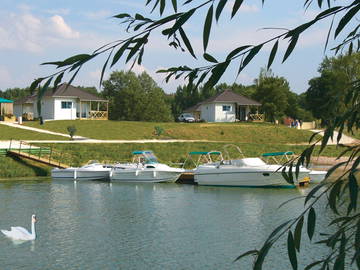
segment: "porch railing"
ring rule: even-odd
[[[90,111],[89,114],[89,118],[92,119],[96,119],[107,120],[108,118],[108,112],[106,111]]]
[[[251,121],[256,121],[263,122],[264,120],[264,114],[249,114],[249,116],[248,120]]]

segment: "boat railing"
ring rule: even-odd
[[[263,153],[261,156],[261,158],[265,160],[266,163],[273,162],[274,162],[277,164],[282,164],[287,163],[294,159],[295,157],[295,153],[291,151],[288,151],[284,152],[277,152]]]
[[[228,144],[223,147],[223,150],[225,154],[226,160],[237,159],[245,158],[245,156],[241,150],[240,147],[234,144]],[[237,152],[238,158],[231,158],[230,156],[229,149],[231,148],[235,149],[235,152]]]

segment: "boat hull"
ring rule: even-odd
[[[110,169],[98,170],[89,170],[78,168],[70,168],[66,169],[56,169],[52,170],[51,175],[54,180],[71,180],[82,181],[101,180],[109,180],[110,173]]]
[[[287,182],[283,177],[281,172],[270,168],[261,170],[257,169],[229,168],[205,168],[201,169],[197,169],[194,174],[194,181],[199,185],[224,186],[231,186],[254,187],[295,187],[295,184],[291,184]],[[306,169],[299,172],[298,182],[300,182],[308,177],[309,173]]]
[[[174,182],[178,179],[182,172],[180,171],[166,171],[144,170],[139,170],[125,169],[123,170],[116,170],[112,171],[110,178],[111,182],[145,182],[149,183],[170,182]]]

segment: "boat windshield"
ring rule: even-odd
[[[157,158],[152,151],[135,151],[133,152],[134,158],[135,161],[136,159],[138,163],[143,163],[147,164],[158,163],[158,159]]]

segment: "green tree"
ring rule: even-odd
[[[256,91],[254,95],[255,100],[259,101],[262,105],[262,110],[264,111],[267,121],[274,121],[284,116],[285,112],[288,107],[288,98],[290,94],[290,90],[289,85],[285,78],[281,77],[274,76],[271,72],[267,72],[263,69],[261,72],[259,77],[256,81]]]
[[[343,113],[346,109],[345,104],[345,97],[349,90],[349,85],[341,74],[337,74],[328,71],[324,71],[320,77],[314,78],[309,81],[310,86],[306,93],[306,102],[308,107],[316,118],[321,119],[323,124],[330,120]]]
[[[114,16],[126,25],[130,36],[101,47],[90,54],[79,54],[60,61],[45,63],[59,68],[56,73],[34,80],[31,86],[32,90],[36,89],[41,83],[45,82],[39,90],[39,99],[53,81],[55,86],[60,83],[65,73],[73,74],[69,82],[76,76],[83,65],[100,55],[107,54],[108,57],[104,64],[100,80],[108,66],[114,66],[123,56],[126,62],[133,61],[140,65],[151,34],[156,30],[161,29],[165,39],[170,41],[169,45],[186,51],[196,59],[196,55],[185,29],[191,17],[199,16],[199,11],[205,11],[203,34],[203,58],[208,62],[206,66],[191,68],[184,65],[158,71],[166,75],[166,82],[173,78],[186,77],[191,85],[196,88],[203,82],[205,89],[211,89],[216,85],[231,63],[238,63],[238,74],[242,71],[266,45],[271,45],[267,67],[271,66],[279,51],[279,44],[284,42],[287,46],[281,61],[286,61],[290,56],[304,33],[312,26],[333,18],[329,22],[329,32],[325,47],[327,47],[328,41],[333,37],[339,44],[333,49],[337,53],[344,50],[348,50],[350,54],[354,51],[359,51],[360,25],[358,19],[360,8],[360,0],[340,2],[335,0],[304,0],[304,5],[306,9],[313,5],[317,5],[319,10],[318,14],[304,24],[290,28],[284,28],[283,32],[261,43],[236,47],[222,59],[216,59],[207,51],[213,22],[218,22],[226,4],[231,4],[231,17],[237,16],[243,0],[201,0],[197,1],[189,0],[184,2],[183,7],[184,11],[178,12],[178,0],[148,0],[145,5],[153,5],[152,10],[159,10],[160,18],[153,19],[139,14],[133,15],[121,13]],[[304,219],[307,218],[307,230],[310,241],[315,231],[316,217],[315,204],[328,193],[328,203],[336,218],[331,222],[337,226],[336,233],[326,237],[320,243],[329,246],[329,253],[327,257],[319,259],[305,268],[310,269],[318,265],[322,269],[345,269],[345,261],[350,257],[351,267],[360,269],[360,215],[356,212],[359,188],[357,183],[358,169],[360,162],[360,145],[355,145],[347,148],[345,152],[351,152],[348,162],[353,161],[353,165],[349,166],[346,173],[333,182],[324,182],[312,190],[307,196],[304,212],[296,218],[288,221],[274,230],[261,248],[249,251],[241,255],[237,259],[247,255],[255,255],[253,268],[259,270],[262,266],[268,252],[271,248],[283,235],[287,234],[287,244],[289,259],[293,268],[298,270],[297,255],[300,249],[300,241],[303,229]],[[360,127],[360,82],[355,80],[350,82],[351,87],[346,98],[347,106],[345,112],[329,120],[321,143],[320,154],[324,149],[330,137],[334,137],[334,130],[339,129],[338,141],[344,129],[350,132]],[[300,155],[294,166],[295,171],[302,165],[308,164],[312,153],[315,147],[315,142]],[[283,174],[287,182],[293,182],[292,171]],[[165,9],[169,4],[174,12],[169,15],[163,16]],[[347,205],[345,213],[338,211],[338,205]],[[337,167],[349,163],[340,163],[328,172],[329,177]],[[342,41],[339,37],[345,37]]]
[[[162,89],[158,87],[151,77],[147,74],[145,72],[137,76],[134,72],[115,71],[111,74],[109,79],[103,82],[103,90],[102,95],[109,99],[109,118],[113,120],[151,121],[171,121],[172,119],[169,105],[166,103],[165,94]]]
[[[314,116],[322,120],[322,123],[327,122],[346,110],[346,97],[350,91],[352,82],[356,81],[360,79],[360,53],[355,53],[350,55],[348,54],[335,57],[326,57],[322,62],[319,67],[320,76],[312,79],[309,82],[309,88],[305,94],[305,100],[307,108],[312,112]]]
[[[0,91],[0,97],[11,100],[15,100],[20,99],[29,95],[30,93],[30,92],[29,88],[9,88],[4,91]]]

